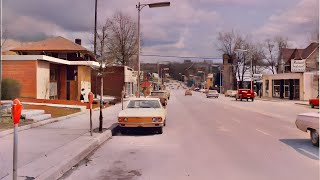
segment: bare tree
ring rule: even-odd
[[[280,69],[280,65],[284,66],[284,62],[280,62],[282,61],[282,49],[287,48],[289,47],[288,40],[288,38],[280,36],[276,36],[274,39],[278,54],[277,52],[277,61],[278,59],[277,70],[279,73]],[[282,68],[284,68],[283,66]]]
[[[265,46],[266,50],[265,55],[266,64],[266,68],[270,69],[273,74],[275,74],[275,70],[278,64],[277,54],[276,50],[277,52],[276,42],[270,39],[266,39],[265,42]]]
[[[106,20],[106,35],[107,33],[106,41],[106,45],[109,56],[109,58],[115,59],[119,64],[124,65],[129,65],[133,57],[137,54],[138,50],[137,25],[131,17],[121,12],[116,12],[113,17]]]
[[[237,60],[238,60],[236,52],[236,49],[240,49],[244,42],[244,40],[241,35],[232,30],[231,32],[219,32],[217,39],[217,50],[223,53],[228,55],[232,63],[233,67],[232,73],[234,78],[233,77],[234,81],[233,84],[234,90],[237,86],[237,78],[236,80],[237,72],[241,71],[240,70],[240,65]]]

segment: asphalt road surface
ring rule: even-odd
[[[105,143],[77,167],[65,175],[62,179],[72,179],[83,180],[87,179],[102,180],[211,180],[290,180],[300,179],[319,180],[319,148],[312,146],[307,133],[302,132],[296,128],[294,123],[296,114],[304,112],[316,111],[306,106],[296,105],[292,103],[272,102],[261,101],[247,102],[234,101],[234,99],[222,97],[210,99],[205,98],[204,94],[198,93],[185,97],[184,90],[171,90],[171,98],[168,104],[168,114],[167,125],[164,129],[164,134],[158,134],[135,132],[125,135],[118,134]]]

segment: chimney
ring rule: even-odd
[[[81,45],[81,39],[75,39],[75,43],[79,45]]]

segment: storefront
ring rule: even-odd
[[[268,97],[295,100],[307,100],[311,98],[313,98],[317,96],[317,89],[314,88],[318,82],[316,79],[316,74],[312,73],[313,72],[309,72],[307,73],[287,73],[271,75],[267,75],[263,76],[263,96]]]

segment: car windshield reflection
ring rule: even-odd
[[[130,101],[127,107],[128,108],[159,108],[161,107],[158,101],[154,100],[134,100]]]

